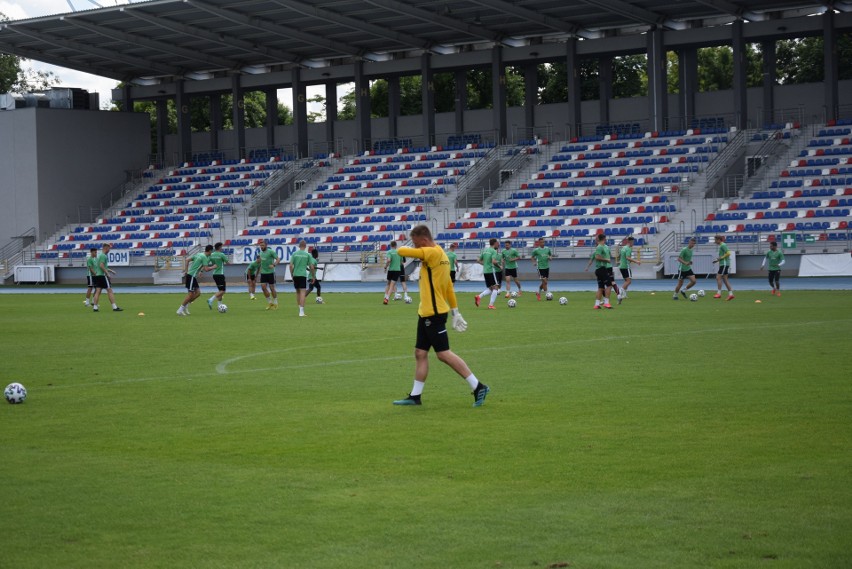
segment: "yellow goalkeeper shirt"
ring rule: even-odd
[[[441,247],[437,246],[416,248],[404,247],[398,248],[399,256],[421,259],[419,290],[420,288],[420,302],[418,313],[421,317],[427,317],[439,314],[447,314],[451,308],[457,308],[457,300],[450,277],[450,261]]]

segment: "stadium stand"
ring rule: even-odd
[[[695,229],[700,242],[708,242],[714,234],[725,234],[728,242],[753,243],[780,240],[782,233],[794,233],[800,242],[849,241],[848,231],[852,220],[852,120],[844,120],[821,127],[791,163],[780,166],[765,188],[755,191],[749,196],[724,202]]]
[[[45,251],[37,253],[37,259],[72,259],[85,257],[89,248],[107,243],[115,250],[128,250],[132,256],[180,255],[196,245],[210,241],[214,231],[221,228],[221,215],[242,203],[277,170],[281,169],[284,164],[279,156],[262,156],[253,160],[206,160],[207,155],[197,155],[205,161],[186,163],[170,172],[117,210],[99,218],[94,223],[74,226],[70,233],[63,234]]]

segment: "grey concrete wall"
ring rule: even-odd
[[[45,238],[70,221],[76,221],[77,206],[98,207],[102,196],[126,181],[126,171],[145,167],[150,149],[150,122],[147,114],[136,114],[79,110],[30,108],[0,112],[0,197],[4,206],[0,211],[0,243],[6,243],[9,239],[32,227],[36,228],[40,239]]]

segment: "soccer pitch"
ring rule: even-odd
[[[671,293],[634,292],[615,310],[593,311],[591,293],[562,293],[569,305],[540,301],[527,291],[510,310],[501,296],[497,310],[475,309],[470,293],[460,293],[461,309],[470,326],[465,335],[450,331],[452,348],[492,390],[483,408],[474,408],[468,385],[434,357],[421,408],[390,405],[411,390],[417,303],[381,305],[381,293],[326,293],[324,305],[307,304],[307,318],[299,318],[289,286],[278,311],[265,311],[263,299],[228,293],[228,314],[207,310],[204,293],[187,319],[175,316],[180,294],[118,294],[123,313],[113,313],[104,301],[98,315],[81,306],[82,295],[0,295],[1,385],[19,380],[30,392],[25,404],[0,406],[1,568],[355,568],[852,567],[852,386],[848,363],[852,337],[852,296],[847,292],[791,291],[776,299],[766,292],[738,291],[736,300],[671,301]]]

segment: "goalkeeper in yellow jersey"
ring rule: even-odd
[[[415,376],[412,390],[407,398],[394,401],[394,405],[420,405],[422,392],[429,372],[428,354],[430,349],[434,349],[439,360],[445,363],[469,383],[474,395],[474,407],[482,406],[490,390],[488,386],[478,381],[463,359],[450,350],[446,325],[448,316],[452,315],[452,327],[459,332],[464,332],[467,328],[467,324],[458,310],[457,300],[450,277],[450,262],[444,250],[434,242],[431,232],[427,226],[420,225],[413,228],[410,234],[414,247],[402,247],[398,249],[399,256],[420,259],[420,300],[415,351]]]

